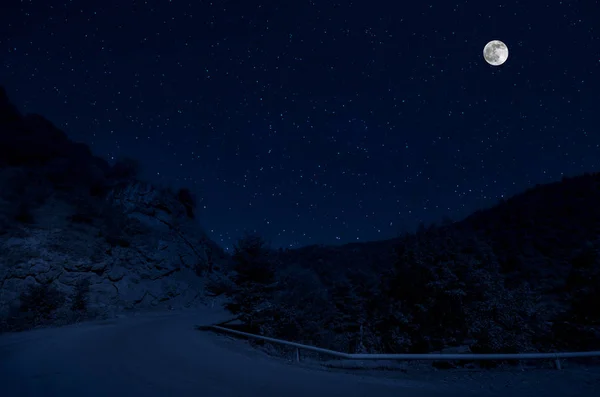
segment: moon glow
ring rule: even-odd
[[[487,63],[494,66],[498,66],[503,64],[507,60],[509,52],[507,46],[502,41],[498,40],[492,40],[485,45],[483,52],[483,56]]]

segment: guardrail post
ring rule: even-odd
[[[295,350],[295,354],[296,362],[300,362],[300,353],[299,348],[296,348]]]
[[[557,355],[555,358],[555,366],[557,370],[561,370],[562,368],[560,360]]]

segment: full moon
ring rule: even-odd
[[[483,56],[486,61],[491,65],[495,66],[502,65],[507,60],[509,52],[507,47],[502,41],[498,40],[492,40],[485,45],[483,52]]]

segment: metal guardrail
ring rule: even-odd
[[[573,358],[596,357],[600,357],[600,351],[576,352],[540,353],[520,353],[498,354],[438,354],[434,353],[426,354],[350,354],[302,344],[244,332],[216,325],[204,327],[210,329],[274,343],[289,346],[296,348],[296,361],[300,361],[300,349],[316,352],[334,357],[352,360],[447,360],[451,361],[462,360],[541,360],[553,360],[557,369],[561,369],[560,359]]]

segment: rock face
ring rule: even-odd
[[[89,282],[89,308],[96,313],[110,315],[126,309],[166,307],[176,308],[193,306],[204,301],[206,280],[226,257],[216,244],[209,240],[198,224],[190,215],[190,202],[181,202],[173,190],[160,188],[123,174],[100,158],[94,157],[87,146],[70,141],[65,134],[41,116],[33,115],[21,116],[0,86],[0,316],[5,316],[19,301],[19,295],[30,285],[50,285],[64,294],[67,306],[78,284],[85,280]]]

